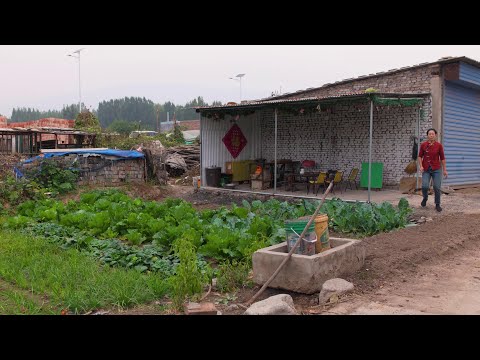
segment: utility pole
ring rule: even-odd
[[[157,131],[160,132],[159,116],[160,112],[160,105],[158,104],[157,103],[155,107],[156,113],[156,117]]]
[[[240,86],[240,104],[242,101],[242,79],[246,74],[242,73],[244,74],[239,74],[235,76],[235,78],[232,77],[228,78],[239,82]]]
[[[86,48],[82,48],[75,51],[71,54],[66,55],[69,56],[79,59],[78,60],[78,71],[79,81],[78,79],[79,87],[79,112],[80,114],[82,110],[81,107],[81,74],[80,57],[80,52]],[[77,54],[77,56],[76,56],[72,54]]]

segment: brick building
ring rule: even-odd
[[[427,128],[434,127],[439,131],[439,139],[445,147],[449,177],[443,184],[480,184],[480,62],[464,57],[448,57],[440,60],[340,81],[330,84],[237,105],[197,108],[202,116],[201,153],[202,175],[205,179],[205,167],[220,166],[225,172],[225,162],[263,158],[270,162],[274,159],[315,160],[318,170],[337,169],[347,173],[354,167],[358,168],[369,159],[370,122],[370,105],[373,100],[372,161],[383,163],[383,185],[397,185],[404,174],[404,168],[412,158],[414,141],[425,141]],[[238,125],[246,139],[246,146],[234,159],[222,142],[222,138],[234,124]],[[374,88],[373,95],[366,90]]]

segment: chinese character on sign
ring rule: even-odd
[[[240,128],[236,123],[230,129],[225,135],[222,140],[225,145],[230,153],[234,157],[232,158],[237,158],[240,153],[246,145],[247,141]]]

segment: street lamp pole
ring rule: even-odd
[[[234,78],[232,77],[228,78],[236,81],[239,81],[240,85],[240,104],[242,100],[242,77],[243,77],[247,74],[239,74]]]
[[[81,113],[81,72],[80,60],[81,54],[80,54],[82,50],[86,49],[84,48],[74,51],[72,54],[69,54],[66,56],[70,56],[78,59],[78,71],[79,81],[78,79],[79,87],[79,113]],[[77,54],[77,56],[73,55],[73,54]]]

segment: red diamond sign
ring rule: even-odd
[[[247,140],[243,134],[239,126],[234,124],[225,135],[222,140],[226,147],[233,157],[233,158],[237,158],[240,153],[247,144]]]

